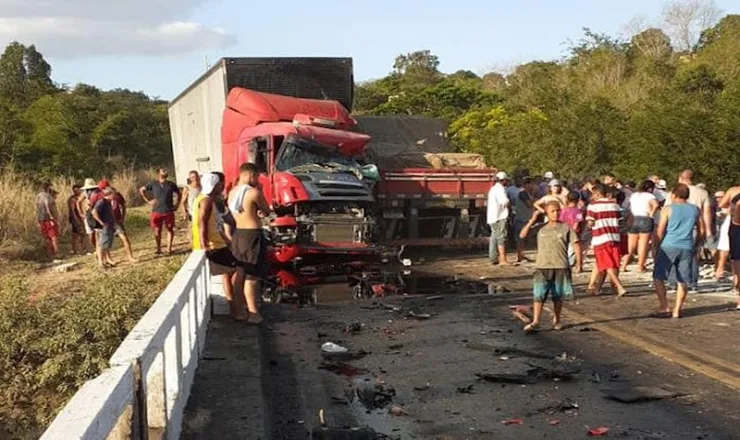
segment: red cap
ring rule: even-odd
[[[102,190],[111,186],[109,181],[106,179],[102,179],[98,184],[98,189]]]

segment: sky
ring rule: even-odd
[[[492,71],[505,71],[515,65],[537,59],[551,60],[563,57],[569,41],[578,40],[584,27],[616,36],[624,33],[626,24],[635,17],[643,17],[649,22],[658,23],[665,2],[658,0],[597,1],[593,0],[446,0],[376,0],[372,1],[330,0],[309,1],[287,0],[0,0],[0,46],[15,40],[27,45],[35,44],[52,66],[52,77],[56,83],[71,85],[83,82],[105,89],[127,88],[165,99],[173,98],[206,70],[206,66],[224,57],[289,56],[348,56],[354,59],[355,78],[360,81],[381,77],[390,72],[395,55],[426,49],[438,55],[443,73],[464,69],[480,74]],[[716,0],[715,4],[726,13],[740,13],[740,0]]]

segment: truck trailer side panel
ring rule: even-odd
[[[196,170],[200,173],[222,170],[221,125],[227,94],[226,71],[223,62],[219,62],[185,92],[169,105],[169,118],[172,140],[176,179],[179,184],[184,185],[190,170]]]

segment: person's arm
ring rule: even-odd
[[[181,205],[183,212],[186,217],[191,214],[188,210],[188,204],[185,202],[188,198],[189,191],[189,187],[185,186],[182,192],[182,203],[180,203],[174,206],[179,206]]]
[[[53,214],[51,208],[51,196],[50,196],[43,198],[42,202],[45,210],[48,217],[50,221],[56,221],[56,219]]]
[[[538,218],[540,213],[538,211],[534,211],[532,215],[529,220],[522,229],[520,233],[520,238],[522,239],[526,239],[531,229],[536,222]]]
[[[172,186],[172,190],[174,198],[173,205],[175,207],[175,211],[177,208],[183,200],[183,199],[182,195],[178,187],[173,183]]]
[[[151,183],[144,186],[143,186],[139,189],[139,193],[144,201],[148,204],[153,205],[155,201],[154,199],[149,199],[147,193],[151,188]]]
[[[740,186],[736,186],[731,188],[727,190],[725,194],[719,203],[719,208],[725,209],[730,207],[730,203],[732,199],[740,192]]]
[[[212,210],[213,206],[212,200],[208,197],[205,197],[200,200],[199,207],[198,227],[200,236],[199,236],[201,247],[205,251],[208,241],[208,220]]]
[[[244,210],[246,211],[247,203],[253,203],[256,205],[258,214],[262,218],[267,217],[270,213],[270,208],[266,200],[262,191],[261,186],[257,186],[259,187],[254,188],[254,191],[248,191],[245,200]]]
[[[230,246],[233,240],[233,231],[230,223],[229,223],[225,221],[223,223],[223,229],[222,236],[224,239],[227,245]]]
[[[125,199],[119,194],[119,200],[121,212],[121,217],[122,221],[126,219],[127,211],[127,204]]]
[[[656,234],[659,245],[665,237],[668,222],[671,212],[671,207],[667,207],[661,211],[661,215],[659,221]]]
[[[657,200],[657,199],[654,198],[649,201],[649,216],[652,217],[659,208],[659,204]]]
[[[542,214],[546,213],[545,212],[544,207],[545,201],[545,197],[543,197],[534,202],[533,207],[536,211]]]
[[[105,224],[101,217],[100,216],[98,210],[99,207],[101,202],[99,202],[92,208],[91,212],[92,216],[99,224],[103,225]]]
[[[576,273],[581,273],[583,270],[583,263],[582,258],[581,245],[579,237],[577,232],[573,230],[570,231],[571,239],[571,244],[573,248],[575,253],[576,265]]]
[[[704,233],[703,237],[712,237],[713,233],[709,227],[712,223],[713,219],[713,215],[711,207],[708,199],[704,202],[701,213],[702,222],[704,226],[703,229]]]
[[[708,229],[701,211],[697,222],[697,243],[702,241],[707,237],[712,235],[708,231]]]

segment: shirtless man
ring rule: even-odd
[[[728,208],[729,212],[729,245],[730,250],[729,254],[733,271],[733,287],[736,294],[740,295],[740,185],[729,188],[726,192],[724,196],[719,203],[719,208]],[[738,297],[738,303],[735,309],[740,311],[740,297]]]
[[[78,201],[82,192],[80,184],[75,184],[72,188],[72,194],[67,198],[68,215],[68,219],[70,226],[72,235],[72,239],[71,243],[72,247],[72,253],[77,256],[78,253],[85,254],[85,241],[86,233],[83,225],[84,219],[78,208]]]
[[[238,262],[239,267],[234,282],[235,296],[240,297],[244,294],[249,314],[247,321],[251,324],[259,324],[264,320],[259,313],[257,303],[258,293],[260,289],[260,280],[265,276],[266,252],[261,219],[267,216],[270,210],[258,180],[259,170],[255,164],[245,163],[240,168],[239,184],[228,194],[228,205],[234,218],[236,225],[231,246],[232,253]]]

